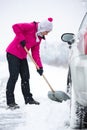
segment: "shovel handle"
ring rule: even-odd
[[[44,74],[42,75],[44,79],[50,88],[53,93],[55,93],[54,89],[52,87],[48,81]]]
[[[30,58],[31,60],[35,65],[38,70],[39,68],[39,67],[34,60],[30,54],[27,48],[26,49],[26,45],[24,48],[26,52]]]
[[[34,60],[30,54],[27,48],[26,47],[25,45],[24,49],[30,58],[32,62],[33,62],[37,69],[39,69],[39,67]],[[54,90],[48,81],[44,74],[42,74],[43,77],[46,82],[50,88],[53,93],[56,92]]]

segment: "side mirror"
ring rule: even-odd
[[[70,45],[72,45],[75,41],[75,37],[74,39],[75,35],[76,34],[70,33],[64,33],[61,37],[62,41],[66,42]]]

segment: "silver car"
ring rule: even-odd
[[[70,50],[70,56],[69,69],[67,77],[67,93],[70,97],[70,127],[76,129],[80,129],[87,128],[87,11],[86,13],[82,20],[79,28],[77,34],[69,33],[64,33],[61,37],[61,38],[63,41],[68,43]]]

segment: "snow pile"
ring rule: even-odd
[[[6,62],[2,62],[1,65],[2,70],[0,70],[0,73],[2,73],[2,78],[0,78],[0,90],[1,88],[0,95],[0,113],[1,111],[0,118],[0,129],[5,130],[13,129],[14,130],[20,130],[18,129],[25,130],[39,130],[37,129],[46,130],[58,130],[58,129],[62,130],[67,129],[66,126],[65,122],[69,121],[69,115],[70,111],[69,108],[68,101],[61,103],[56,102],[49,99],[47,95],[48,91],[50,91],[49,87],[48,86],[41,76],[39,76],[34,65],[33,64],[29,62],[30,71],[31,75],[30,83],[31,87],[31,91],[33,94],[34,98],[40,102],[40,104],[39,106],[35,105],[26,105],[24,104],[24,100],[21,91],[20,80],[20,76],[16,85],[15,91],[15,95],[16,101],[20,106],[20,109],[18,110],[13,111],[9,110],[6,110],[6,100],[5,93],[6,85],[9,73],[8,75],[8,71],[7,64]],[[66,85],[67,71],[68,70],[61,67],[58,68],[47,65],[44,64],[44,73],[52,86],[55,90],[60,90],[65,91]]]

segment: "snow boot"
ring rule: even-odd
[[[27,97],[25,101],[25,104],[29,104],[27,103],[32,104],[38,105],[41,104],[37,101],[36,101],[31,97],[32,98]]]
[[[12,104],[8,104],[8,109],[14,110],[15,109],[19,109],[21,107],[19,105],[15,103],[10,103]]]

